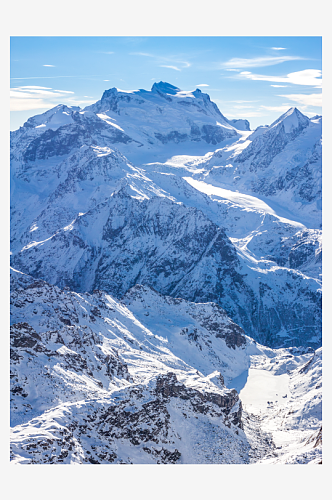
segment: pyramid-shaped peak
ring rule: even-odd
[[[309,118],[304,115],[295,107],[292,107],[282,115],[274,122],[273,122],[269,128],[271,129],[279,125],[283,124],[286,133],[292,132],[292,130],[306,127],[309,123]]]
[[[169,83],[160,81],[161,82],[155,83],[154,83],[151,89],[152,92],[159,92],[167,94],[171,94],[174,95],[181,91],[182,90],[177,87],[176,87]]]

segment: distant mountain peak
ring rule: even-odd
[[[68,106],[64,104],[60,104],[43,113],[29,118],[24,124],[24,128],[39,128],[43,127],[49,128],[56,129],[63,125],[67,124],[72,123],[72,116],[74,112],[81,111],[81,108],[77,106]]]
[[[309,123],[309,119],[304,115],[295,107],[292,107],[282,115],[274,122],[268,127],[271,129],[283,123],[286,134],[287,133],[291,133],[294,129],[305,128]]]
[[[152,92],[158,92],[165,93],[169,94],[174,95],[179,92],[181,92],[181,89],[167,82],[159,81],[161,82],[155,83],[154,83],[151,89]]]

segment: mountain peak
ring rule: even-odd
[[[283,124],[286,133],[291,133],[293,130],[301,128],[302,129],[306,127],[309,123],[309,119],[304,115],[295,107],[292,107],[282,115],[274,122],[273,122],[269,128],[271,129],[279,125]]]
[[[43,113],[29,118],[24,125],[25,128],[47,128],[56,129],[63,125],[65,125],[73,122],[72,114],[81,110],[81,108],[77,106],[68,106],[64,104],[60,104]]]
[[[176,87],[171,84],[166,82],[161,81],[157,83],[154,83],[151,89],[152,92],[158,92],[165,93],[173,95],[174,95],[182,90],[177,87]]]

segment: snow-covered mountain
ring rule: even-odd
[[[13,270],[11,276],[11,404],[12,435],[11,458],[16,463],[241,463],[277,457],[276,448],[266,421],[249,426],[247,411],[242,418],[242,406],[236,390],[247,371],[268,373],[279,383],[278,377],[287,370],[292,377],[290,406],[294,415],[286,425],[296,427],[297,418],[301,418],[302,428],[297,430],[296,436],[306,440],[305,449],[311,460],[318,460],[321,453],[313,434],[320,421],[319,355],[300,351],[267,349],[255,344],[215,303],[197,304],[164,296],[147,287],[136,286],[129,291],[121,302],[103,292],[95,291],[92,295],[63,290]],[[309,386],[316,389],[311,393],[306,390]]]
[[[208,94],[202,93],[200,89],[191,92],[183,91],[168,83],[160,82],[153,84],[151,91],[140,90],[134,91],[122,91],[116,88],[105,91],[100,101],[86,108],[87,111],[94,113],[108,124],[121,130],[138,142],[142,146],[184,142],[186,141],[197,142],[203,141],[209,144],[215,145],[229,138],[237,136],[237,128],[223,116],[216,105],[210,99]]]
[[[185,91],[161,81],[150,90],[122,91],[115,88],[105,91],[100,101],[84,109],[60,105],[31,119],[11,135],[11,243],[12,281],[12,459],[20,463],[246,463],[258,461],[312,463],[320,462],[320,383],[322,235],[321,226],[321,116],[309,119],[293,107],[272,124],[251,131],[248,120],[228,120],[201,90]],[[287,390],[287,400],[257,402],[252,389],[259,379]],[[280,449],[280,437],[272,424],[278,420],[280,414],[294,434],[285,435]],[[294,410],[303,420],[289,417]]]
[[[138,283],[153,287],[161,293],[197,302],[213,301],[219,303],[246,332],[258,340],[272,346],[285,345],[320,345],[321,331],[320,309],[321,305],[320,282],[295,270],[288,269],[271,262],[263,262],[255,269],[252,263],[248,263],[222,229],[207,218],[201,211],[175,203],[166,197],[154,196],[150,199],[137,199],[128,195],[126,189],[121,189],[105,202],[77,218],[46,240],[28,244],[12,258],[13,266],[27,273],[62,287],[67,286],[79,292],[103,289],[119,299],[133,286]]]
[[[322,120],[320,116],[310,120],[296,109],[292,108],[267,128],[262,128],[247,137],[250,142],[244,149],[235,149],[227,148],[216,151],[208,160],[209,169],[203,176],[206,182],[224,187],[233,186],[241,192],[260,196],[264,199],[269,199],[293,212],[296,217],[301,217],[313,227],[321,227],[322,141]]]

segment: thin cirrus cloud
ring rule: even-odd
[[[196,87],[207,87],[210,85],[206,84],[200,84],[196,85]]]
[[[271,47],[272,50],[286,50],[286,48],[282,47]]]
[[[312,86],[316,88],[322,88],[321,70],[311,69],[290,73],[285,76],[272,76],[268,75],[254,74],[248,71],[241,72],[239,75],[236,75],[237,78],[240,78],[258,81],[264,81],[280,83],[285,83],[297,85],[301,85]]]
[[[298,56],[262,56],[264,57],[244,58],[233,58],[228,61],[221,63],[221,68],[241,68],[260,67],[276,65],[284,62],[298,60],[304,60],[305,58]]]
[[[317,107],[321,107],[322,105],[322,93],[318,93],[320,94],[290,94],[279,96],[280,97],[286,98],[295,103],[304,107],[311,106]]]
[[[290,106],[290,105],[272,106],[263,106],[262,104],[261,108],[266,110],[271,111],[282,113],[284,113],[289,110]]]
[[[44,64],[43,67],[56,67],[54,65],[46,64]]]
[[[133,52],[129,54],[132,55],[136,55],[146,57],[156,57],[152,54],[143,52]]]
[[[171,69],[178,71],[183,71],[181,70],[191,66],[191,63],[182,59],[181,56],[160,56],[149,53],[141,52],[131,52],[130,55],[134,55],[139,56],[153,58],[159,67],[163,67]],[[169,62],[171,64],[165,64]]]
[[[74,92],[71,91],[54,89],[48,87],[34,86],[21,86],[10,89],[10,107],[11,111],[23,111],[50,108],[55,106],[61,103],[69,105],[90,104],[92,101],[77,100],[74,96]]]
[[[249,111],[245,112],[245,118],[257,118],[266,116],[266,112],[262,111]],[[237,119],[239,118],[243,119],[244,117],[244,113],[235,113],[231,111],[231,112],[224,113],[226,114],[228,118],[233,118]]]
[[[177,71],[181,71],[181,69],[175,66],[169,65],[158,65],[161,67],[172,69]]]
[[[285,85],[276,85],[272,84],[269,86],[277,88],[285,88],[289,86]]]

